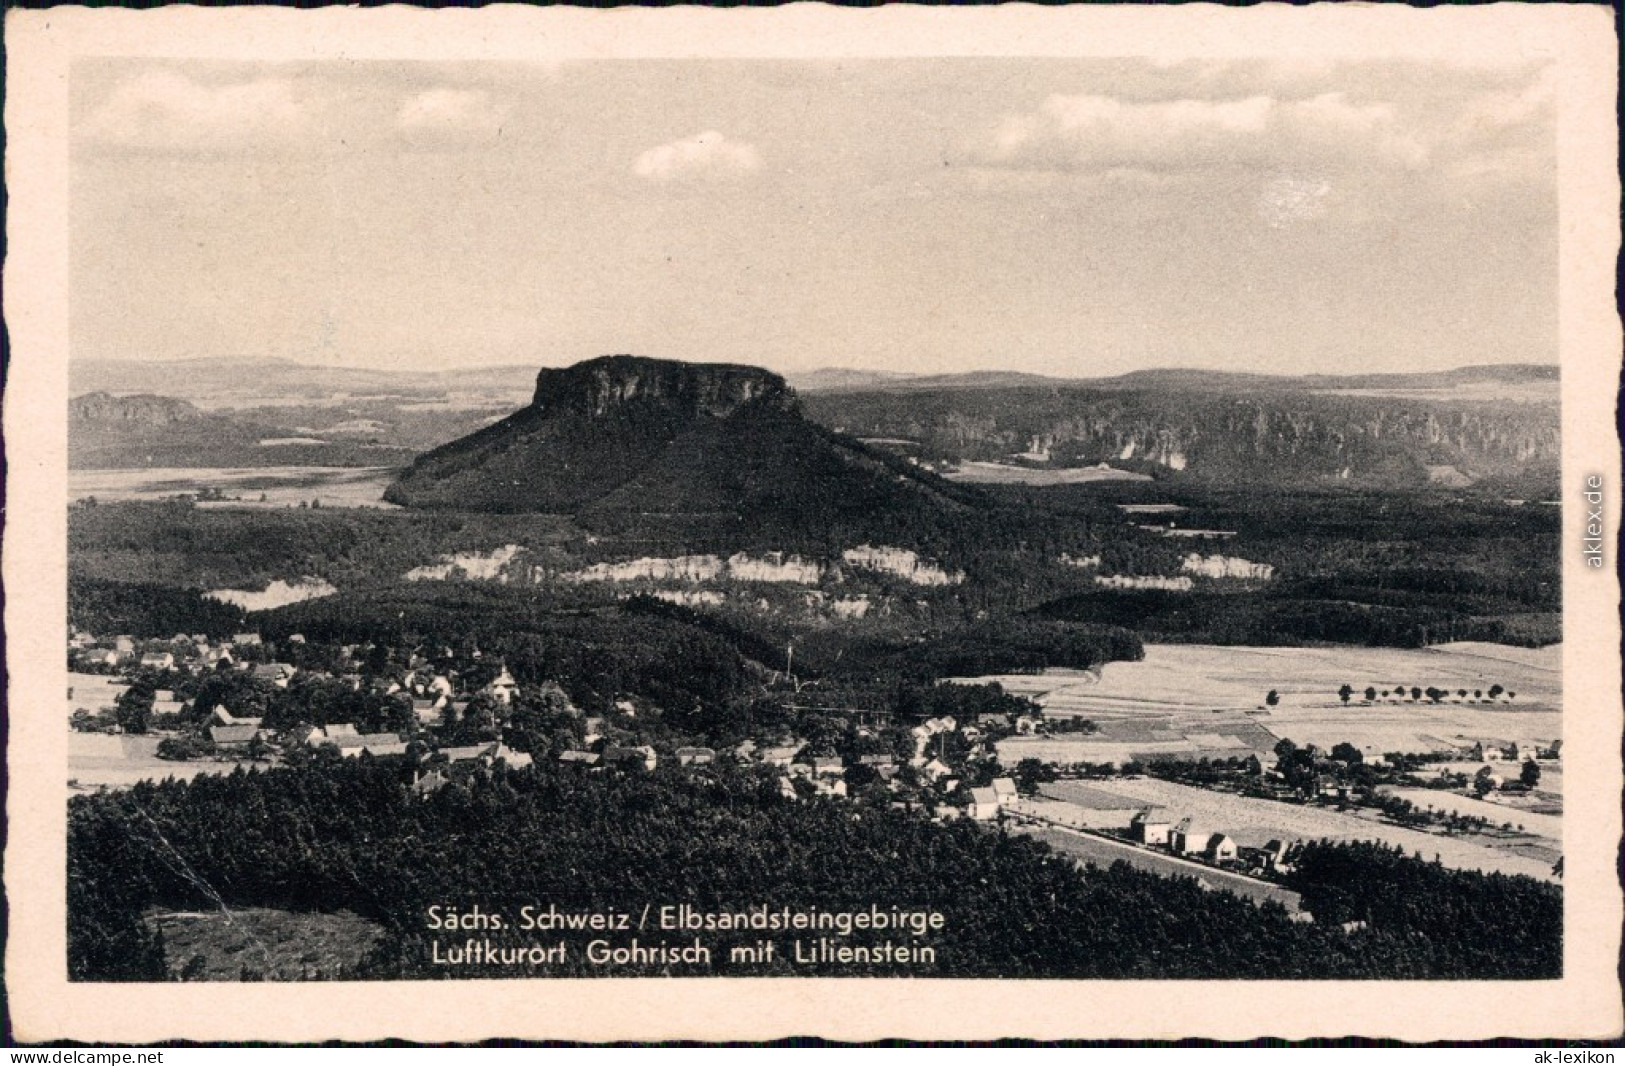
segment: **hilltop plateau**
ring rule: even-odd
[[[725,364],[700,365],[617,354],[539,373],[532,403],[502,421],[435,449],[417,459],[386,492],[386,500],[409,507],[507,513],[564,513],[591,516],[697,516],[734,524],[805,529],[891,520],[916,523],[975,504],[978,495],[806,420],[798,398],[780,376],[759,368]]]

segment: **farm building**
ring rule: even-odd
[[[1234,861],[1237,857],[1238,852],[1236,842],[1223,833],[1214,833],[1208,840],[1204,849],[1205,856],[1211,861],[1216,863]]]
[[[768,765],[786,768],[791,766],[800,747],[799,743],[765,748],[760,750],[759,755],[761,762]]]
[[[1289,848],[1285,841],[1278,838],[1269,840],[1262,848],[1239,849],[1244,852],[1250,853],[1250,857],[1256,864],[1264,869],[1285,871],[1289,869],[1286,863],[1286,858]]]
[[[217,704],[211,713],[210,721],[223,726],[243,726],[258,727],[261,723],[261,719],[257,717],[239,717],[232,715],[224,705]]]
[[[296,668],[287,663],[274,662],[259,665],[253,668],[254,679],[268,681],[284,689],[297,672]]]
[[[398,735],[390,733],[358,734],[352,737],[341,738],[338,743],[340,753],[345,757],[356,757],[364,752],[376,756],[405,754],[407,747],[406,742]]]
[[[223,751],[247,748],[249,744],[260,732],[259,727],[252,725],[214,725],[209,728],[210,737],[216,748]]]
[[[1168,841],[1170,849],[1176,854],[1185,855],[1202,854],[1205,850],[1213,834],[1207,830],[1194,826],[1189,818],[1183,820],[1171,830]]]
[[[1000,809],[999,797],[992,787],[971,789],[972,801],[968,809],[968,816],[976,820],[991,820],[997,817]]]
[[[844,772],[844,766],[841,759],[837,757],[818,757],[811,760],[812,772],[815,777],[825,777],[830,778],[843,776]]]
[[[653,771],[658,764],[658,756],[653,748],[646,745],[630,747],[614,746],[605,748],[602,754],[605,764],[630,765],[640,765],[644,770]]]
[[[1161,807],[1147,807],[1128,821],[1129,833],[1138,843],[1157,845],[1163,847],[1168,847],[1168,834],[1174,827]]]
[[[333,723],[324,728],[312,727],[301,737],[301,742],[313,748],[329,744],[340,746],[349,739],[359,735],[353,724],[343,723]]]

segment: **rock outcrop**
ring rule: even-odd
[[[864,528],[875,521],[907,526],[927,512],[964,507],[975,494],[802,418],[800,401],[781,377],[761,368],[727,364],[697,364],[619,355],[539,372],[533,403],[502,421],[420,456],[387,491],[385,499],[409,507],[513,513],[555,513],[647,523],[679,516],[703,518],[706,528],[752,526],[804,530]]]

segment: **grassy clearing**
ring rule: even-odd
[[[262,767],[266,764],[232,760],[204,760],[181,762],[157,758],[156,750],[161,738],[157,736],[123,736],[89,733],[69,732],[67,776],[70,788],[76,791],[93,791],[101,787],[124,788],[145,780],[161,781],[167,778],[186,780],[205,774],[229,774],[239,765]]]

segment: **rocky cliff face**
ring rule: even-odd
[[[942,509],[962,506],[966,493],[898,459],[874,451],[804,420],[796,396],[778,375],[750,366],[686,363],[619,355],[539,373],[534,402],[504,420],[419,457],[386,492],[386,499],[409,507],[569,514],[605,522],[646,523],[676,516],[699,516],[709,528],[870,529],[878,521],[911,528]]]
[[[792,414],[800,411],[794,395],[781,377],[759,367],[725,364],[694,364],[627,355],[604,356],[563,369],[542,369],[538,375],[532,408],[547,412],[567,412],[599,418],[657,413],[667,416],[726,418],[746,407],[755,406]]]
[[[1103,390],[1088,388],[830,394],[810,397],[809,416],[857,437],[916,441],[922,453],[952,459],[1062,466],[1135,463],[1197,477],[1360,482],[1385,485],[1427,484],[1431,468],[1454,467],[1471,481],[1488,476],[1555,476],[1561,454],[1556,404],[1280,392],[1252,395],[1171,388]]]

